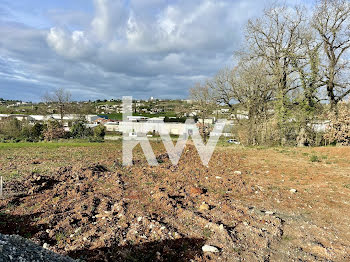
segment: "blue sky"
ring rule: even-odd
[[[0,97],[7,99],[17,99],[39,101],[45,92],[62,87],[70,91],[76,100],[119,98],[124,95],[131,95],[137,98],[157,97],[162,98],[183,98],[187,97],[189,87],[215,74],[220,68],[232,65],[233,61],[232,54],[241,47],[243,36],[243,28],[248,19],[259,16],[264,8],[274,1],[238,0],[78,0],[45,1],[41,0],[0,0]]]

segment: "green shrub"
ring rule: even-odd
[[[104,126],[102,125],[100,125],[94,128],[94,136],[95,138],[99,138],[104,139],[106,132],[106,130]]]
[[[0,128],[0,132],[6,140],[17,139],[21,137],[21,133],[22,127],[21,122],[15,118],[13,119],[9,119],[1,122]]]
[[[31,130],[31,137],[35,140],[42,140],[43,136],[43,131],[45,130],[45,126],[43,124],[37,123],[35,124],[34,125]]]
[[[71,132],[71,137],[76,138],[85,138],[89,137],[93,135],[91,128],[87,128],[84,124],[83,122],[79,121],[80,122],[76,122],[72,125]]]
[[[313,162],[320,162],[320,161],[317,155],[311,155],[310,157],[310,161]]]

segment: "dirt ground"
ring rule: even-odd
[[[161,143],[152,144],[160,166],[149,167],[139,148],[134,153],[134,167],[123,167],[121,163],[121,142],[108,142],[101,144],[66,146],[25,146],[0,148],[0,173],[5,179],[5,196],[0,202],[0,233],[21,235],[58,253],[89,261],[350,261],[350,204],[348,196],[350,192],[350,148],[333,147],[317,148],[247,148],[223,145],[218,146],[207,168],[202,165],[194,147],[188,145],[178,165],[172,166]],[[219,252],[202,252],[203,245],[215,246]]]

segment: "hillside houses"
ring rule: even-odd
[[[61,119],[61,115],[57,114],[43,115],[34,115],[14,114],[0,114],[0,122],[1,120],[10,119],[16,119],[20,121],[27,121],[31,124],[39,123],[43,123],[50,120],[55,120],[60,121]],[[75,121],[79,120],[83,120],[87,122],[88,123],[92,123],[97,119],[100,117],[96,115],[85,115],[73,114],[63,115],[63,122],[64,126],[69,126],[69,123]]]

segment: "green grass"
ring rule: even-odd
[[[318,156],[316,155],[311,155],[310,157],[310,161],[313,162],[320,162],[320,160]]]
[[[61,147],[82,147],[99,146],[103,144],[99,143],[92,143],[84,141],[58,141],[56,142],[41,142],[35,143],[29,142],[9,143],[0,143],[0,150],[3,150],[15,148],[26,148],[30,147],[37,148],[46,148],[50,149],[51,148],[53,149]]]

